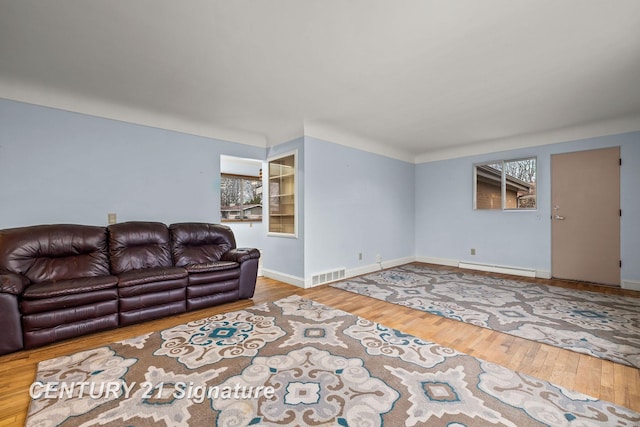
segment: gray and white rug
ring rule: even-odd
[[[335,283],[334,287],[452,319],[627,365],[640,368],[640,298],[626,297],[536,284],[461,272],[447,271],[417,264],[398,267]]]
[[[214,316],[97,348],[41,362],[31,391],[32,397],[26,425],[30,427],[71,426],[156,426],[175,427],[206,426],[423,426],[462,427],[495,426],[515,427],[572,426],[630,427],[640,425],[640,414],[629,409],[596,399],[461,353],[298,296],[291,296],[281,300]]]

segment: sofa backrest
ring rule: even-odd
[[[169,230],[165,224],[156,222],[131,221],[108,226],[109,236],[109,254],[112,274],[119,274],[126,271],[158,267],[172,267]]]
[[[0,230],[0,267],[12,272],[24,275],[33,283],[88,277],[109,275],[109,266],[107,244],[107,232],[105,227],[82,225],[58,224],[54,225],[40,225]]]
[[[169,227],[171,233],[173,258],[175,265],[180,267],[191,264],[199,264],[219,261],[223,254],[232,249],[236,249],[236,243],[234,235],[232,231],[229,227],[220,224],[198,223],[191,222],[189,223],[181,223],[171,224]]]

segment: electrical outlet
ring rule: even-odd
[[[476,255],[476,250],[475,248],[471,248],[470,250],[470,254],[472,255]]]
[[[108,213],[108,224],[115,224],[117,221],[116,217],[116,213]]]
[[[361,262],[363,259],[363,255],[361,251],[358,255],[358,258]]]
[[[375,258],[376,262],[376,263],[380,263],[382,259],[380,254],[376,254]]]

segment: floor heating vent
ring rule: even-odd
[[[341,268],[336,270],[315,274],[312,277],[312,286],[314,286],[343,279],[346,277],[346,268]]]

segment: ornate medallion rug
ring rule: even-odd
[[[27,419],[27,426],[73,425],[78,426],[304,426],[476,426],[640,426],[640,413],[555,386],[549,383],[417,338],[313,301],[292,296],[281,300],[215,316],[98,348],[41,362],[30,392],[32,398]]]
[[[435,269],[415,264],[407,265],[378,272],[336,283],[331,286],[341,289],[460,321],[631,366],[640,368],[640,298],[636,298],[569,289],[472,274]]]

